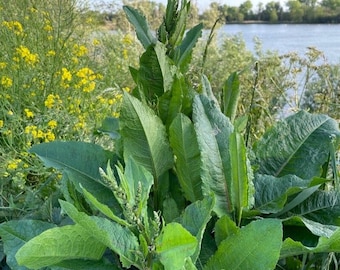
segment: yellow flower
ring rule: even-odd
[[[133,38],[130,34],[126,34],[123,38],[122,40],[124,44],[131,45],[133,44]]]
[[[24,109],[25,114],[27,118],[33,118],[34,117],[34,113],[28,109]]]
[[[57,121],[55,120],[50,120],[47,125],[49,125],[47,126],[53,129],[56,127],[57,127]]]
[[[23,28],[20,22],[16,21],[4,21],[3,20],[2,25],[6,27],[10,30],[11,30],[17,35],[22,35],[23,33]]]
[[[123,49],[122,56],[123,54],[123,57],[125,60],[128,59],[128,50],[127,49]]]
[[[1,129],[4,125],[4,121],[2,120],[0,120],[0,127]]]
[[[50,32],[54,29],[53,28],[51,25],[47,24],[48,25],[45,25],[43,29],[48,32]]]
[[[83,87],[83,91],[88,93],[93,91],[95,89],[96,83],[94,82],[90,82],[85,86]]]
[[[93,39],[92,43],[95,47],[96,46],[100,45],[100,41],[96,39]]]
[[[56,105],[58,105],[62,104],[62,100],[61,102],[59,95],[57,95],[49,94],[47,98],[44,103],[45,107],[49,108],[49,109]]]
[[[14,170],[18,168],[19,162],[20,164],[22,160],[20,159],[14,159],[7,164],[7,169],[10,170]]]
[[[0,62],[0,69],[2,69],[6,68],[7,64],[6,62]]]
[[[2,76],[1,79],[1,85],[5,87],[6,88],[7,88],[11,87],[13,83],[12,79],[6,76]]]
[[[73,51],[76,56],[80,57],[85,55],[89,52],[88,51],[87,47],[83,45],[79,45],[75,44],[73,47]]]
[[[53,132],[49,130],[49,132],[48,130],[45,134],[45,142],[55,141],[53,140],[55,140],[55,136]]]
[[[57,53],[53,50],[51,50],[47,52],[46,56],[55,56],[56,54]]]
[[[14,115],[13,111],[9,110],[7,113],[7,115],[12,116]]]
[[[130,92],[132,90],[128,87],[123,87],[122,89],[126,92]]]
[[[72,75],[70,71],[66,68],[62,68],[62,73],[61,77],[63,81],[68,81],[70,82],[72,78]]]
[[[33,65],[39,61],[38,56],[37,54],[32,54],[28,48],[22,45],[20,45],[19,48],[16,48],[16,51],[19,56],[28,64]]]

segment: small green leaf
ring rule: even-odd
[[[229,269],[238,270],[253,270],[274,269],[279,257],[282,241],[282,225],[280,220],[272,219],[265,219],[251,222],[250,224],[240,229],[238,233],[232,235],[220,243],[217,251],[208,262],[204,270],[225,269],[227,265]]]
[[[214,229],[215,233],[215,237],[216,245],[219,246],[222,241],[233,235],[237,233],[240,229],[235,223],[228,215],[224,215],[215,223],[215,227]]]
[[[196,238],[192,235],[178,223],[168,223],[163,229],[160,235],[156,240],[156,252],[158,255],[161,262],[164,266],[165,270],[181,269],[185,264],[187,258],[194,254],[197,244]]]
[[[234,122],[237,110],[238,101],[240,96],[240,91],[239,84],[240,86],[239,78],[237,72],[234,72],[229,76],[224,85],[222,90],[223,92],[223,106],[224,114],[228,117],[229,117],[232,123]]]
[[[61,227],[49,229],[29,241],[17,251],[16,258],[20,266],[21,265],[25,265],[26,267],[35,269],[54,265],[63,261],[64,260],[78,259],[99,260],[103,255],[106,247],[101,243],[88,231],[81,226],[76,224],[77,225],[69,225]]]

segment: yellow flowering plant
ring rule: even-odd
[[[0,11],[0,45],[2,49],[0,56],[0,161],[3,165],[0,169],[0,196],[5,199],[0,200],[0,206],[9,209],[5,216],[11,217],[15,209],[21,209],[18,213],[23,214],[36,208],[47,198],[58,183],[58,176],[43,168],[39,163],[26,153],[29,148],[36,144],[58,140],[104,141],[94,137],[94,131],[99,126],[106,115],[117,115],[118,103],[121,97],[117,96],[120,86],[114,84],[111,75],[104,80],[103,73],[109,74],[115,73],[102,67],[104,63],[97,58],[97,52],[102,43],[100,39],[94,39],[92,34],[95,28],[90,19],[84,21],[80,4],[77,0],[43,1],[38,0],[26,1],[9,1],[0,0]],[[33,194],[37,190],[42,191],[28,199],[27,194]],[[108,91],[113,84],[115,91]],[[131,85],[126,80],[123,86]],[[48,179],[48,184],[44,183]]]

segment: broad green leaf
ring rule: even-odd
[[[44,231],[55,227],[55,225],[50,223],[34,220],[13,220],[5,222],[0,225],[0,232],[1,240],[3,244],[4,252],[6,255],[6,261],[9,267],[14,270],[23,270],[28,268],[21,266],[19,266],[17,261],[15,255],[20,248],[31,239]]]
[[[215,102],[202,95],[199,95],[194,98],[193,111],[193,119],[201,156],[201,177],[203,184],[203,195],[209,195],[212,191],[215,196],[216,202],[214,210],[219,216],[226,214],[232,211],[231,197],[230,193],[231,179],[231,174],[229,148],[229,139],[230,135],[233,131],[233,127],[227,117],[216,107]]]
[[[236,270],[252,270],[275,269],[275,266],[279,258],[282,241],[282,225],[280,220],[272,219],[264,219],[251,222],[251,223],[239,230],[239,232],[228,237],[228,238],[221,242],[216,253],[211,258],[204,269],[207,270],[224,269],[226,268]]]
[[[250,163],[247,158],[246,152],[246,148],[242,136],[237,132],[233,132],[229,138],[229,152],[230,156],[231,176],[231,181],[230,192],[231,202],[236,212],[236,215],[238,222],[241,222],[242,213],[243,209],[248,209],[253,205],[254,197],[254,189],[252,181],[253,179],[253,175]]]
[[[76,224],[77,225],[70,225],[49,229],[29,241],[19,249],[15,256],[19,264],[27,267],[36,269],[57,264],[64,260],[76,259],[99,260],[103,255],[106,247],[93,236],[91,232]]]
[[[197,243],[196,238],[187,231],[181,224],[177,223],[168,223],[163,229],[160,235],[156,239],[156,252],[161,262],[164,266],[165,270],[181,269],[185,265],[186,259],[194,254],[196,249]]]
[[[124,159],[126,160],[131,156],[139,165],[143,166],[150,171],[155,179],[156,191],[158,187],[157,179],[165,172],[173,166],[173,156],[167,137],[165,127],[162,122],[149,107],[143,104],[137,99],[125,92],[121,110],[120,122],[121,124],[121,135],[123,136],[124,150]]]
[[[84,230],[91,234],[98,242],[109,248],[120,256],[120,259],[124,267],[129,267],[138,263],[137,256],[139,248],[138,240],[136,236],[126,227],[124,227],[117,223],[111,221],[105,218],[93,216],[89,216],[82,212],[80,212],[71,204],[65,201],[59,201],[62,208],[74,222],[78,224],[84,228]]]
[[[280,257],[283,258],[300,255],[302,254],[313,253],[327,253],[334,252],[339,253],[340,251],[340,228],[339,228],[329,237],[320,236],[317,246],[313,247],[309,247],[305,246],[300,242],[294,240],[290,238],[285,239],[282,246]]]
[[[197,201],[191,204],[187,207],[182,215],[178,220],[179,223],[194,236],[196,237],[197,241],[197,245],[195,253],[191,257],[193,263],[195,263],[199,255],[201,250],[201,246],[203,237],[207,224],[211,218],[212,210],[214,206],[214,196],[207,196],[201,201]]]
[[[202,199],[202,192],[201,185],[202,185],[200,173],[200,155],[196,135],[193,124],[189,118],[182,114],[178,114],[170,126],[169,131],[170,143],[176,158],[175,161],[175,167],[179,182],[186,198],[188,200],[192,202]]]
[[[189,30],[186,34],[180,45],[176,47],[176,51],[180,51],[174,55],[178,55],[178,59],[175,59],[175,61],[176,65],[180,67],[181,71],[185,71],[191,59],[192,52],[198,40],[201,36],[202,34],[203,24],[201,23],[194,27]]]
[[[146,49],[151,45],[156,43],[156,39],[153,35],[149,27],[145,17],[137,10],[129,6],[123,6],[123,9],[127,17],[130,22],[135,28],[136,33],[139,40],[145,49]]]
[[[295,215],[302,216],[306,218],[323,224],[340,226],[340,194],[335,191],[327,191],[329,192],[318,190],[306,200],[289,211]]]
[[[287,201],[288,197],[295,194],[299,192],[303,189],[308,187],[310,180],[304,180],[294,175],[289,175],[278,178],[274,176],[269,175],[255,174],[254,182],[255,190],[255,208],[266,214],[273,213],[277,213],[282,210]]]
[[[99,146],[94,144],[81,142],[56,142],[45,143],[34,145],[30,150],[31,153],[35,153],[44,163],[48,167],[53,167],[66,172],[69,180],[73,183],[77,190],[81,192],[80,184],[93,195],[102,203],[111,207],[118,213],[120,213],[120,208],[113,195],[110,189],[105,186],[101,179],[99,172],[99,167],[106,167],[107,163],[109,160],[114,163],[117,162],[117,157],[111,152],[105,150]]]
[[[237,72],[234,72],[229,76],[224,85],[222,90],[223,92],[223,111],[226,116],[230,118],[231,122],[233,123],[235,119],[238,104],[239,96],[240,98],[239,78]]]
[[[263,135],[262,139],[257,143],[256,154],[259,164],[259,173],[280,177],[285,175],[292,174],[304,179],[310,179],[315,176],[321,176],[322,166],[328,159],[330,151],[330,143],[333,137],[340,138],[340,133],[338,123],[326,115],[314,115],[301,111],[280,122],[275,126]]]
[[[138,71],[137,82],[138,87],[142,89],[139,90],[142,91],[145,98],[150,101],[156,100],[166,92],[170,90],[172,86],[173,79],[173,75],[176,71],[176,67],[172,64],[170,64],[170,59],[166,55],[166,49],[164,45],[158,42],[157,44],[149,47],[143,54],[140,59],[140,67]]]
[[[218,247],[222,241],[233,235],[237,233],[240,229],[235,223],[228,215],[225,215],[218,219],[218,220],[215,224],[214,230],[215,234],[215,238],[216,244]]]
[[[98,261],[86,260],[69,260],[63,261],[57,264],[56,263],[57,267],[53,267],[51,270],[102,270],[119,270],[118,266],[114,264],[108,263],[106,259],[102,259]]]

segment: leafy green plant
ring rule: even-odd
[[[47,165],[62,171],[61,190],[63,197],[55,206],[54,224],[33,220],[10,221],[0,225],[0,234],[3,240],[8,265],[13,269],[37,268],[68,269],[270,269],[307,264],[318,266],[312,254],[327,254],[340,251],[339,236],[339,213],[338,172],[335,165],[335,150],[339,147],[340,131],[336,121],[325,115],[314,115],[301,111],[279,122],[268,130],[256,144],[246,147],[247,119],[236,114],[240,94],[237,74],[233,73],[224,85],[222,105],[214,96],[209,80],[203,75],[200,88],[195,89],[183,74],[188,69],[193,49],[202,29],[199,24],[184,35],[185,23],[183,16],[188,12],[189,4],[185,1],[169,0],[163,24],[155,37],[149,29],[145,18],[136,10],[130,7],[123,8],[132,23],[145,50],[140,59],[139,68],[130,68],[136,87],[130,93],[124,92],[119,118],[109,118],[104,121],[102,131],[114,138],[115,151],[108,151],[95,144],[80,142],[53,142],[36,145],[30,149]]]

